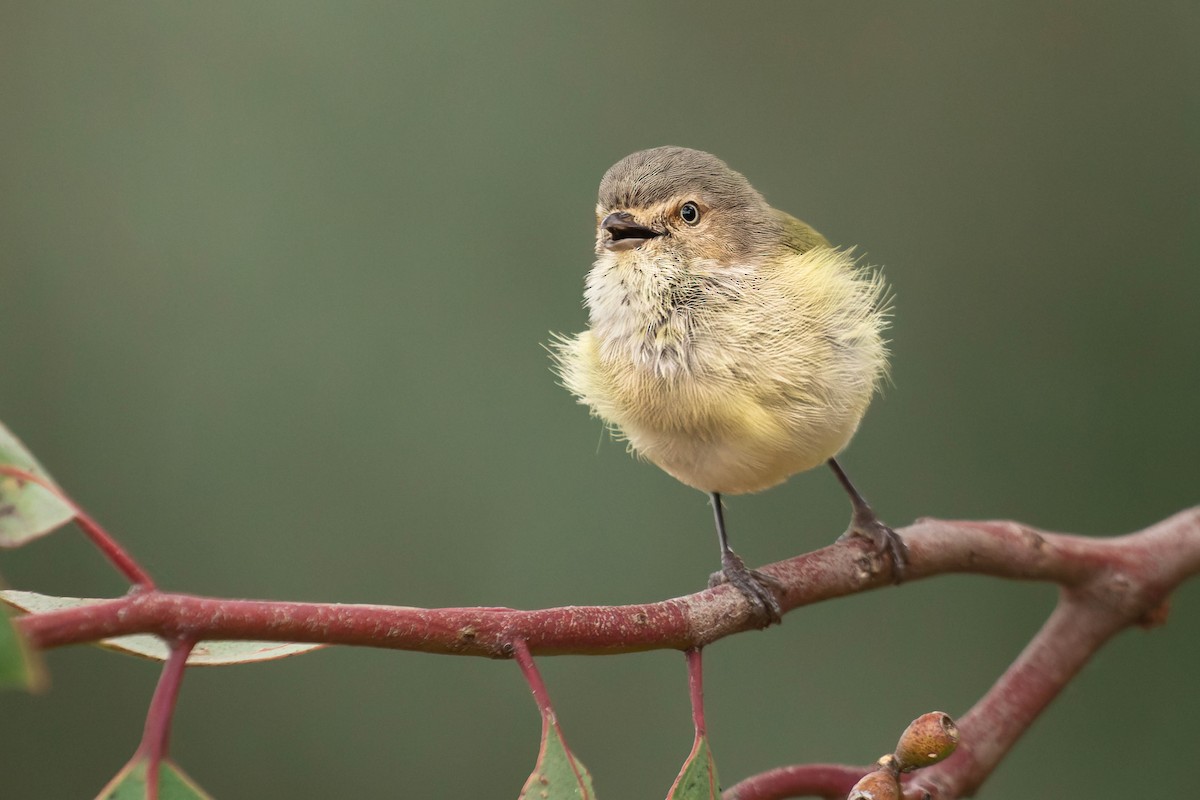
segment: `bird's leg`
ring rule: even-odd
[[[748,569],[741,558],[729,547],[720,495],[714,491],[709,495],[712,504],[721,552],[722,570],[712,575],[709,581],[710,588],[726,582],[737,588],[749,602],[757,617],[764,622],[763,627],[781,622],[782,614],[780,605],[772,589],[779,588],[778,581],[756,570]]]
[[[894,582],[899,583],[903,578],[907,563],[907,547],[902,538],[892,529],[881,521],[874,511],[853,485],[837,461],[833,457],[827,462],[849,497],[852,505],[852,517],[849,529],[839,537],[839,541],[855,536],[865,538],[873,544],[878,554],[886,553],[890,556]]]

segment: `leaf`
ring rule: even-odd
[[[11,615],[7,609],[0,607],[0,688],[18,687],[36,691],[42,689],[47,682],[46,674],[40,658],[28,646],[12,622]]]
[[[706,737],[697,735],[692,751],[680,772],[668,795],[668,800],[719,800],[721,793],[716,769]]]
[[[581,762],[566,747],[557,724],[544,718],[541,745],[538,759],[533,772],[525,783],[518,800],[596,800],[590,774]]]
[[[0,547],[13,548],[51,532],[75,517],[74,509],[48,489],[35,483],[8,474],[0,474]],[[50,480],[48,473],[10,431],[0,423],[0,465],[13,466]]]
[[[146,773],[148,761],[145,757],[136,758],[124,767],[98,794],[96,800],[145,800],[147,789]],[[205,792],[169,759],[163,759],[159,767],[158,796],[159,800],[213,800],[211,796]]]
[[[270,661],[303,654],[324,648],[325,644],[240,640],[215,640],[196,643],[187,660],[188,666],[223,666]],[[169,648],[162,640],[151,634],[141,634],[103,640],[99,645],[107,649],[164,662],[169,654]]]
[[[322,644],[232,640],[201,641],[193,648],[187,662],[188,666],[220,666],[268,661],[306,653],[326,646]],[[22,611],[37,613],[73,608],[111,601],[106,599],[59,597],[18,590],[2,590],[0,600]],[[101,640],[98,645],[107,649],[159,661],[166,661],[170,648],[159,638],[151,634],[134,634]]]

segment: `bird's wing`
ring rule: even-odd
[[[822,246],[828,247],[829,243],[825,237],[806,223],[784,212],[773,209],[783,226],[787,245],[799,253],[803,253],[815,247]]]

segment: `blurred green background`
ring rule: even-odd
[[[607,166],[632,150],[669,143],[709,149],[746,174],[770,200],[885,268],[895,292],[894,385],[874,405],[843,462],[882,514],[898,526],[922,515],[1017,519],[1051,529],[1105,535],[1136,530],[1196,502],[1200,366],[1200,5],[1109,3],[426,4],[277,2],[180,4],[6,3],[0,11],[0,417],[168,588],[218,595],[417,605],[540,606],[651,601],[700,589],[718,557],[705,498],[626,454],[553,380],[542,343],[585,326],[580,290],[591,259],[594,189]],[[515,797],[536,756],[539,717],[512,663],[342,649],[269,665],[189,673],[172,746],[181,765],[217,797]],[[707,691],[714,749],[725,784],[785,762],[867,761],[888,750],[908,720],[931,708],[962,714],[1034,634],[1055,599],[1053,587],[954,576],[800,610],[777,629],[725,639],[706,653]],[[1200,583],[1178,592],[1171,624],[1150,634],[1125,633],[1104,650],[1013,752],[984,790],[987,797],[1189,795],[1199,734]],[[89,798],[133,751],[157,668],[85,647],[50,653],[53,687],[45,696],[3,696],[0,795],[16,798]],[[542,659],[567,735],[606,798],[661,798],[691,745],[683,657],[659,652],[627,657]],[[847,502],[823,470],[727,505],[734,543],[749,562],[769,562],[829,543],[847,524]],[[68,595],[114,595],[124,588],[75,531],[0,557],[0,573],[11,586]]]

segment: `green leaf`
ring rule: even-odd
[[[566,747],[557,725],[544,719],[541,746],[538,759],[533,772],[523,788],[518,800],[595,800],[596,796],[592,784],[592,778],[586,768]]]
[[[221,666],[269,661],[302,654],[323,648],[324,644],[230,640],[216,640],[197,643],[189,654],[188,666]],[[72,608],[111,601],[106,599],[59,597],[18,590],[2,590],[0,600],[25,612],[38,613]],[[170,649],[161,639],[151,634],[135,634],[101,640],[98,645],[107,649],[159,661],[165,661]]]
[[[36,691],[44,687],[47,681],[46,674],[40,659],[27,645],[13,624],[10,614],[6,608],[0,607],[0,688],[17,687]]]
[[[70,521],[76,515],[70,505],[42,486],[10,475],[0,474],[0,547],[13,548],[50,532]],[[16,467],[49,480],[49,475],[24,446],[7,428],[0,424],[0,464]]]
[[[721,793],[716,769],[706,737],[697,735],[692,751],[680,772],[668,795],[668,800],[719,800]]]
[[[147,788],[146,774],[148,761],[145,757],[135,759],[125,766],[98,794],[96,800],[145,800]],[[211,796],[202,790],[196,783],[169,760],[165,759],[160,763],[158,789],[158,800],[213,800]]]

